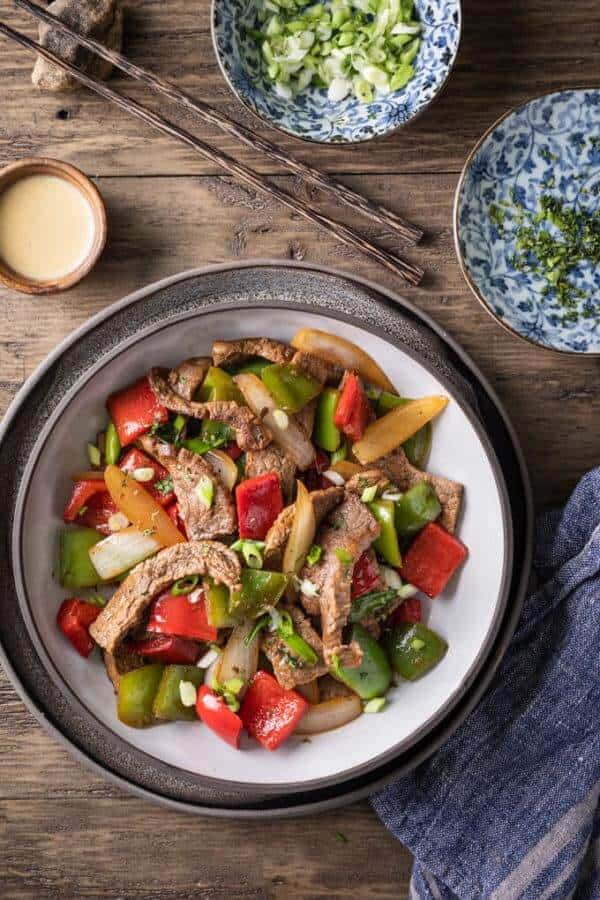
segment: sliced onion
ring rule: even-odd
[[[396,407],[379,419],[368,425],[361,439],[353,445],[352,450],[354,455],[363,465],[367,465],[393,451],[411,437],[421,428],[440,413],[448,405],[448,397],[435,395],[409,401],[405,405]]]
[[[302,329],[296,333],[291,343],[293,347],[320,357],[337,364],[346,369],[355,371],[367,382],[388,391],[396,392],[394,386],[376,362],[362,349],[346,339],[315,329]]]
[[[274,400],[264,384],[257,376],[251,373],[243,373],[235,377],[234,381],[242,393],[246,402],[254,414],[264,422],[271,432],[275,441],[302,471],[311,466],[315,458],[315,451],[312,444],[296,420],[293,416],[288,416],[288,423],[285,428],[281,428],[274,413],[278,408]]]
[[[298,479],[297,484],[297,495],[294,507],[294,515],[290,532],[283,558],[282,569],[283,573],[298,573],[303,565],[307,554],[314,541],[316,530],[316,519],[313,504],[306,486]]]
[[[302,735],[322,733],[343,726],[359,716],[362,711],[362,704],[360,699],[355,693],[347,696],[338,697],[310,706],[295,730],[295,734]]]
[[[110,580],[120,575],[161,549],[162,545],[155,537],[146,534],[133,527],[129,527],[115,533],[98,542],[88,552],[93,565],[101,578],[105,580]]]
[[[224,649],[215,667],[214,676],[220,684],[234,678],[240,678],[247,684],[257,671],[259,652],[259,641],[255,639],[247,646],[245,640],[250,633],[254,625],[254,621],[248,620],[238,625],[234,628]]]
[[[220,480],[223,485],[228,491],[232,491],[236,483],[238,476],[238,469],[235,463],[227,453],[219,450],[208,450],[204,455],[213,470]]]
[[[300,684],[295,687],[294,690],[306,699],[311,705],[315,705],[319,704],[320,696],[320,692],[317,677],[314,680],[305,684]]]

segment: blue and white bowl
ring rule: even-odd
[[[454,215],[454,228],[456,248],[464,276],[475,295],[505,328],[531,342],[562,352],[600,354],[600,270],[586,263],[577,267],[569,277],[573,284],[588,296],[579,303],[577,321],[564,322],[564,311],[553,297],[543,295],[544,281],[539,275],[514,268],[513,259],[516,249],[516,221],[509,211],[515,201],[531,211],[537,211],[541,194],[553,195],[572,206],[593,211],[600,208],[600,90],[582,89],[556,92],[533,100],[505,115],[481,139],[466,162],[456,193]],[[501,228],[489,213],[495,206],[508,210]]]
[[[290,101],[279,97],[263,74],[260,49],[253,39],[246,37],[246,28],[256,28],[257,0],[212,0],[212,30],[214,47],[222,73],[237,97],[253,112],[279,129],[305,140],[323,143],[357,143],[387,134],[401,127],[424,110],[442,89],[450,74],[458,51],[461,27],[461,0],[414,0],[417,16],[422,24],[422,44],[415,62],[416,75],[405,87],[366,105],[351,96],[340,102],[328,101],[327,90],[310,87]]]

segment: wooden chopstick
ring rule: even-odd
[[[90,89],[161,132],[176,138],[203,156],[262,193],[271,194],[286,206],[327,231],[340,242],[359,250],[380,263],[413,286],[418,286],[424,274],[422,269],[404,260],[393,253],[372,243],[350,227],[329,218],[260,176],[228,155],[219,151],[125,95],[115,92],[104,83],[84,73],[44,47],[0,21],[0,33],[33,53],[38,55],[67,72],[74,78]]]
[[[259,150],[296,174],[333,193],[338,199],[382,225],[391,228],[409,243],[416,243],[424,236],[421,229],[380,204],[370,200],[319,170],[288,155],[276,145],[206,104],[193,98],[168,81],[133,63],[129,59],[71,28],[47,10],[28,0],[15,0],[15,4],[29,13],[35,18],[77,40],[80,44],[103,58],[119,69],[225,132],[237,138],[255,150]]]

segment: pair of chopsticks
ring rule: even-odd
[[[313,209],[306,203],[280,188],[230,156],[216,149],[129,97],[116,92],[101,81],[83,72],[33,40],[0,22],[1,34],[67,72],[85,86],[161,132],[177,139],[239,179],[259,191],[273,196],[286,206],[325,230],[339,241],[365,253],[414,286],[419,284],[424,274],[423,270],[391,252],[372,243],[352,228]],[[119,69],[189,111],[281,164],[294,173],[330,192],[340,201],[400,235],[406,242],[417,243],[424,234],[420,229],[385,207],[368,199],[322,172],[288,155],[275,145],[206,104],[196,100],[167,81],[130,61],[125,57],[71,28],[51,13],[29,0],[15,0],[15,4],[49,26],[69,36]]]

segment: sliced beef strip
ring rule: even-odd
[[[343,368],[338,365],[304,351],[296,351],[291,361],[296,366],[317,380],[322,384],[332,383],[338,385],[344,373]]]
[[[149,435],[144,435],[139,440],[139,445],[168,471],[173,481],[173,489],[177,499],[179,516],[185,525],[187,537],[192,540],[212,539],[229,536],[234,533],[237,524],[236,507],[231,493],[225,488],[218,475],[204,457],[183,448],[178,449]],[[211,507],[207,508],[194,490],[202,476],[208,476],[214,484],[214,497]]]
[[[321,639],[304,614],[297,606],[281,607],[290,614],[296,631],[315,651],[319,657],[318,662],[313,665],[308,665],[297,662],[291,660],[288,648],[278,635],[267,633],[263,636],[261,648],[271,663],[275,676],[282,687],[286,689],[293,689],[298,685],[305,684],[327,673],[329,669],[322,659],[323,648]]]
[[[137,654],[128,651],[122,647],[116,647],[114,654],[106,651],[103,652],[103,660],[107,674],[113,685],[115,691],[117,693],[121,676],[144,665],[144,659]]]
[[[243,450],[262,449],[271,443],[271,433],[253,414],[248,407],[243,407],[232,401],[197,402],[188,400],[176,393],[168,382],[168,372],[154,367],[149,373],[150,384],[158,400],[169,410],[199,419],[207,419],[224,422],[235,431],[237,445]]]
[[[265,568],[280,570],[284,552],[290,533],[294,516],[295,505],[291,504],[281,512],[269,530],[265,539],[266,546],[264,554]],[[322,490],[311,492],[310,497],[314,507],[317,526],[344,498],[344,488],[335,486]]]
[[[247,338],[234,341],[214,341],[212,349],[213,365],[218,366],[232,366],[239,365],[254,357],[261,357],[277,364],[290,363],[296,351],[287,344],[264,337],[258,338]]]
[[[300,579],[308,579],[317,587],[325,661],[331,666],[336,655],[340,662],[344,666],[356,666],[361,660],[361,651],[356,644],[344,645],[342,633],[351,609],[351,587],[354,564],[380,534],[380,527],[366,505],[353,493],[348,493],[343,502],[334,509],[318,535],[317,540],[323,551],[320,561],[311,566],[305,566],[300,573]],[[343,551],[351,561],[347,563],[338,558],[338,551]]]
[[[303,407],[295,416],[296,420],[303,430],[309,440],[311,439],[313,430],[318,400],[315,398]]]
[[[137,565],[117,590],[90,628],[90,634],[103,649],[114,655],[115,650],[130,630],[140,623],[145,611],[156,596],[177,580],[193,575],[210,576],[214,581],[225,585],[233,592],[241,590],[241,566],[236,553],[220,543],[212,541],[192,541],[171,546],[160,551],[153,557]]]
[[[179,396],[189,401],[193,400],[195,393],[204,380],[209,368],[213,365],[210,357],[199,357],[185,360],[169,373],[168,378],[168,383]]]
[[[256,451],[247,451],[245,462],[245,478],[253,478],[271,472],[275,472],[279,475],[283,494],[286,502],[290,502],[294,492],[296,471],[296,465],[277,445],[273,444],[265,449]]]
[[[346,491],[353,493],[360,497],[365,489],[375,485],[380,492],[385,490],[390,487],[390,480],[385,473],[378,469],[366,468],[363,471],[355,475],[346,483],[345,487]]]
[[[372,465],[383,472],[401,491],[405,491],[421,481],[425,481],[433,487],[439,499],[442,509],[438,522],[451,533],[455,531],[462,504],[464,486],[447,478],[419,470],[411,465],[401,448],[375,461]]]

